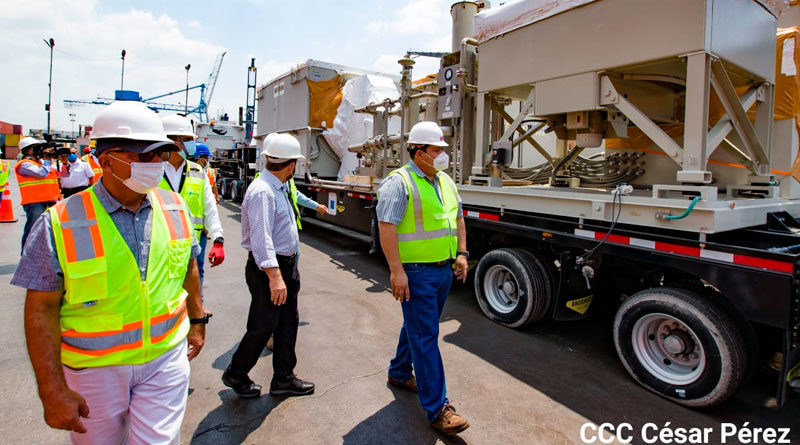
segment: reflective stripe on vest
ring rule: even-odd
[[[65,261],[69,264],[90,259],[104,257],[105,254],[92,200],[91,195],[80,193],[77,198],[67,200],[55,207],[60,224],[66,255]]]
[[[151,326],[151,341],[156,344],[162,340],[174,330],[178,328],[179,324],[187,315],[185,300],[175,311],[151,318],[150,324]]]
[[[441,197],[438,198],[432,184],[426,179],[418,178],[416,174],[411,174],[410,167],[406,166],[389,173],[400,175],[406,184],[408,192],[408,204],[403,218],[397,228],[398,249],[402,263],[433,262],[453,258],[457,249],[457,224],[458,194],[455,185],[445,173],[437,173]],[[421,192],[420,187],[425,187],[425,196]]]
[[[61,333],[62,348],[76,353],[94,356],[102,356],[114,352],[134,349],[142,347],[142,322],[139,321],[123,326],[122,330],[85,333],[81,333],[74,330],[65,331]]]
[[[151,241],[145,280],[141,280],[140,269],[130,249],[91,187],[57,204],[50,209],[54,242],[64,277],[65,292],[61,308],[61,363],[74,367],[91,367],[124,364],[140,364],[154,359],[182,341],[189,329],[183,284],[191,254],[191,230],[185,205],[177,193],[158,189],[148,194],[151,205]]]
[[[169,223],[168,227],[171,240],[177,240],[191,237],[191,233],[186,220],[186,211],[177,194],[173,193],[154,193],[155,196],[159,203],[166,221]]]
[[[184,180],[180,190],[176,190],[185,200],[190,212],[190,219],[195,230],[201,231],[204,229],[205,185],[205,181],[207,176],[200,165],[187,160],[185,163]],[[159,185],[160,189],[173,190],[165,175]]]

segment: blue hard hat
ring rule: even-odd
[[[203,143],[198,142],[196,144],[194,156],[198,157],[203,156],[211,156],[211,153],[207,145]]]

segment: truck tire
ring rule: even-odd
[[[553,297],[551,277],[543,263],[530,252],[520,249],[501,248],[491,251],[481,259],[476,269],[474,285],[476,297],[483,313],[490,319],[500,324],[514,328],[518,328],[542,319],[550,310]]]
[[[243,199],[244,193],[244,181],[239,180],[233,181],[230,185],[231,190],[230,194],[231,196],[231,200],[235,203],[241,203]]]
[[[233,179],[229,178],[224,178],[222,184],[222,197],[225,199],[231,199],[231,185],[233,181]]]
[[[747,368],[747,356],[744,339],[737,325],[729,315],[710,301],[691,291],[674,288],[652,288],[637,293],[622,303],[615,316],[613,332],[614,343],[619,357],[626,369],[635,380],[648,389],[674,402],[691,407],[705,407],[717,404],[727,399],[737,390],[744,378]]]

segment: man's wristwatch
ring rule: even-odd
[[[212,242],[215,243],[224,244],[224,238],[222,237],[218,237]]]
[[[469,256],[469,251],[457,251],[457,256],[465,256],[468,260]]]
[[[201,318],[190,318],[189,320],[190,324],[208,324],[209,320],[212,315],[213,314],[205,313],[203,317]]]

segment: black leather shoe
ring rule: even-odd
[[[222,376],[222,380],[223,384],[233,389],[233,390],[239,397],[246,398],[256,398],[260,396],[262,387],[248,378],[242,379],[233,378],[229,373],[231,367],[228,367]]]
[[[285,381],[273,377],[270,387],[270,394],[275,396],[282,395],[299,396],[313,394],[316,386],[313,383],[304,381],[294,376],[290,379]]]

